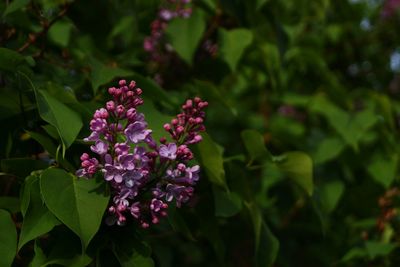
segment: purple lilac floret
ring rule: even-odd
[[[125,80],[121,80],[118,87],[112,87],[107,90],[113,99],[107,102],[104,108],[96,110],[90,125],[91,135],[83,140],[93,143],[90,148],[97,157],[91,157],[85,152],[81,157],[81,168],[76,173],[78,177],[91,178],[99,172],[110,186],[112,196],[105,222],[110,225],[123,225],[129,220],[136,220],[144,229],[159,222],[161,217],[167,216],[168,204],[173,202],[178,208],[188,202],[194,193],[194,188],[199,179],[200,166],[191,164],[194,155],[188,146],[202,141],[200,132],[205,131],[204,121],[205,117],[204,110],[209,104],[197,97],[186,101],[182,107],[183,111],[174,118],[170,123],[165,123],[164,128],[170,137],[162,137],[159,145],[154,139],[143,114],[136,109],[144,103],[141,97],[142,91],[133,80],[128,84]]]

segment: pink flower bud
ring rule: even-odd
[[[89,159],[90,158],[88,154],[87,153],[83,153],[80,158],[81,161],[84,161]]]
[[[130,108],[127,112],[126,114],[127,118],[132,120],[135,119],[136,113],[136,109],[134,108]]]
[[[115,93],[116,88],[114,87],[112,87],[108,89],[108,91],[110,95],[114,95]]]
[[[129,87],[131,90],[134,89],[135,85],[136,87],[136,82],[135,81],[131,81],[129,85]]]
[[[185,171],[186,167],[183,163],[179,163],[177,167],[178,170],[181,171]]]
[[[89,160],[85,160],[81,162],[81,166],[84,168],[87,168],[91,166],[91,162]]]
[[[126,80],[120,80],[119,83],[120,86],[125,86],[126,84]]]
[[[122,105],[118,105],[116,109],[116,110],[118,116],[122,116],[124,114],[125,110],[124,106]]]
[[[176,130],[177,133],[179,134],[183,132],[184,130],[185,129],[181,126],[178,126]]]
[[[170,131],[171,129],[171,125],[167,123],[166,124],[165,123],[163,127],[166,131]]]
[[[106,106],[107,110],[112,111],[116,110],[115,109],[115,103],[112,101],[108,101],[106,104]]]
[[[121,89],[117,89],[117,87],[114,91],[114,96],[120,96],[122,94],[122,90]]]
[[[202,136],[200,135],[196,135],[193,140],[195,143],[201,142],[202,140]]]
[[[126,210],[126,207],[124,205],[120,204],[119,206],[118,204],[117,210],[120,212],[122,212]]]

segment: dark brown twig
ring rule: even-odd
[[[34,33],[30,33],[26,42],[16,51],[21,52],[22,52],[32,45],[33,44],[35,44],[38,39],[43,37],[47,35],[47,33],[52,25],[53,25],[59,20],[64,17],[68,10],[70,6],[70,4],[65,4],[63,8],[57,15],[57,16],[50,21],[45,20],[41,22],[42,26],[42,30],[40,32]],[[38,56],[40,56],[43,52],[43,46]]]

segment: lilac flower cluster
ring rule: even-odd
[[[169,141],[163,136],[158,144],[154,139],[143,114],[138,112],[137,108],[144,103],[141,97],[142,91],[133,80],[129,84],[124,80],[120,80],[118,88],[112,87],[107,90],[114,99],[106,103],[105,108],[101,108],[96,111],[90,123],[91,135],[84,140],[93,144],[89,149],[98,156],[92,158],[85,152],[81,157],[81,168],[77,172],[77,176],[90,178],[97,173],[102,173],[111,188],[112,201],[108,209],[107,224],[124,225],[129,217],[137,221],[144,229],[159,222],[160,218],[166,216],[169,202],[174,202],[178,208],[192,197],[195,185],[199,179],[200,166],[191,166],[189,161],[194,158],[189,146],[202,140],[200,132],[205,131],[204,121],[205,115],[204,109],[209,104],[199,98],[190,99],[182,106],[183,112],[177,115],[171,122],[164,125],[164,129],[169,133]]]
[[[164,41],[164,32],[168,25],[171,20],[178,17],[183,18],[188,18],[192,15],[192,10],[190,6],[191,0],[168,0],[167,3],[168,5],[164,7],[159,10],[157,18],[152,22],[151,27],[151,35],[145,38],[143,46],[144,46],[144,50],[150,54],[150,60],[157,63],[163,63],[165,60],[166,54],[171,51],[171,45],[165,42]]]
[[[393,17],[396,13],[400,11],[400,0],[386,0],[383,5],[381,16],[384,18],[389,18]]]

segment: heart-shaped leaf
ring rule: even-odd
[[[104,195],[95,179],[78,179],[74,176],[61,169],[51,168],[46,170],[42,173],[40,183],[43,196],[45,202],[50,211],[62,222],[80,237],[84,248],[86,248],[90,241],[99,229],[103,215],[109,201],[109,197]]]

